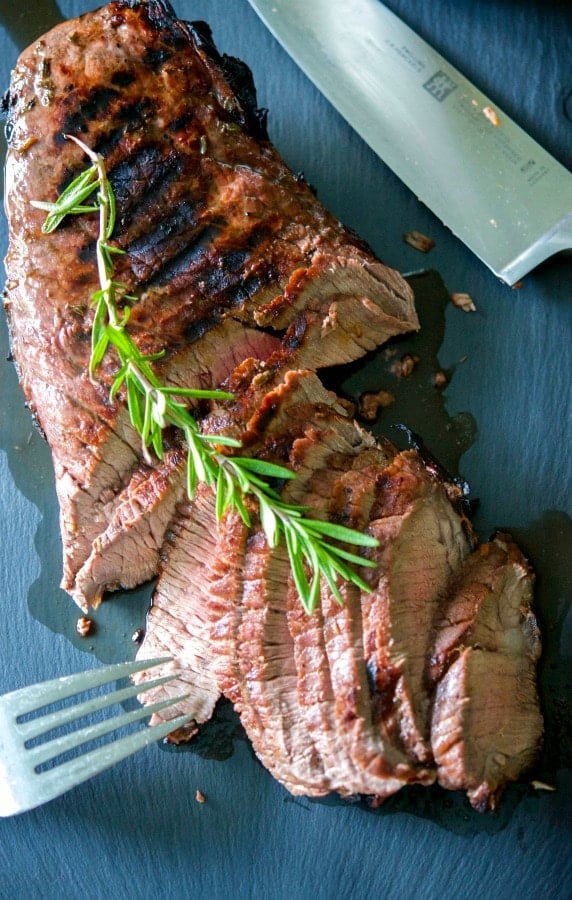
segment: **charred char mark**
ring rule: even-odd
[[[148,98],[144,98],[135,102],[124,104],[114,111],[114,126],[101,137],[94,145],[94,150],[106,158],[126,133],[134,133],[143,129],[147,120],[152,114],[154,107],[153,102]]]
[[[11,99],[9,90],[6,90],[2,96],[0,103],[0,117],[4,117],[8,114],[10,107]]]
[[[194,111],[192,109],[178,118],[172,120],[169,125],[169,132],[174,133],[181,131],[186,131],[195,117]]]
[[[165,47],[159,48],[149,48],[145,53],[143,59],[145,65],[153,71],[158,72],[161,68],[173,55],[173,50]]]
[[[110,108],[112,104],[119,96],[118,90],[114,87],[98,87],[89,91],[85,98],[73,97],[74,108],[64,116],[61,130],[55,134],[56,144],[62,145],[66,140],[65,135],[69,134],[76,135],[87,132],[88,128],[88,123],[94,120],[110,118]]]
[[[268,271],[251,273],[246,277],[244,273],[252,254],[250,248],[225,250],[215,246],[215,240],[221,233],[216,225],[208,225],[194,242],[169,260],[162,256],[164,265],[150,276],[147,286],[162,287],[168,285],[175,291],[187,290],[196,291],[205,296],[209,297],[219,310],[242,306],[264,286],[269,279]]]
[[[220,323],[220,315],[212,314],[208,316],[191,322],[185,326],[184,332],[185,338],[188,343],[192,343],[200,339],[213,328]]]
[[[195,285],[197,281],[197,271],[206,265],[207,261],[215,252],[213,245],[215,239],[221,231],[215,226],[209,224],[197,237],[193,244],[187,247],[170,261],[159,271],[155,272],[148,285],[160,287],[170,284],[177,290]]]
[[[156,229],[128,245],[127,250],[133,271],[139,281],[147,282],[157,272],[164,268],[166,262],[178,254],[198,232],[199,228],[198,219],[203,208],[202,204],[195,204],[190,201],[185,201],[179,205],[171,216],[161,219]]]
[[[304,316],[298,316],[290,325],[286,333],[283,344],[286,350],[290,351],[294,351],[298,349],[302,343],[306,334],[307,327],[307,323]]]
[[[226,295],[230,289],[238,287],[244,263],[250,256],[250,251],[232,251],[227,254],[219,255],[215,265],[200,274],[200,286],[202,291],[209,295]]]
[[[230,306],[241,306],[260,291],[268,281],[268,275],[254,274],[246,278],[240,279],[236,285],[234,290],[227,291],[227,299]]]
[[[252,134],[259,140],[268,140],[267,123],[267,109],[257,108],[257,96],[253,78],[251,71],[245,63],[238,59],[225,54],[222,58],[222,65],[223,71],[233,91],[239,100],[244,113],[246,124]]]
[[[148,145],[139,150],[114,168],[108,176],[115,194],[117,206],[119,227],[124,231],[137,216],[146,216],[146,210],[160,210],[165,204],[163,198],[170,185],[181,175],[184,166],[183,157],[171,151],[167,155],[155,146]]]
[[[120,88],[124,88],[130,86],[135,80],[135,76],[133,73],[126,70],[124,71],[119,70],[111,76],[111,83],[116,87]]]
[[[156,49],[150,46],[145,55],[145,60],[148,65],[156,70],[176,52],[184,49],[188,44],[188,37],[176,16],[170,4],[164,0],[149,0],[143,3],[134,0],[134,4],[142,11],[142,17],[156,34],[158,40]]]
[[[142,2],[142,0],[122,0],[127,7],[136,9],[153,30],[159,32],[163,40],[180,41],[180,33],[176,29],[178,21],[172,6],[167,0],[147,0],[147,2]]]

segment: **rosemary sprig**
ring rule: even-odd
[[[190,399],[232,399],[233,395],[222,391],[168,387],[160,382],[151,364],[162,357],[163,353],[143,355],[127,329],[132,303],[136,301],[123,284],[115,280],[115,257],[124,251],[110,243],[115,227],[115,200],[102,156],[95,153],[76,137],[69,136],[83,151],[92,163],[61,194],[55,202],[33,201],[33,205],[48,212],[42,229],[47,234],[57,229],[66,216],[99,212],[99,226],[96,251],[99,287],[91,296],[94,312],[89,373],[92,380],[111,346],[118,357],[119,367],[110,389],[110,400],[115,400],[120,391],[124,390],[131,422],[141,437],[144,457],[151,463],[151,449],[159,460],[163,455],[163,431],[170,426],[181,429],[187,446],[187,493],[192,500],[198,483],[203,482],[215,490],[217,520],[229,509],[235,510],[248,527],[251,523],[246,497],[251,495],[257,503],[260,521],[270,547],[274,548],[284,538],[295,584],[305,610],[312,614],[319,601],[321,578],[325,580],[339,603],[343,602],[338,580],[350,582],[366,591],[371,589],[352,566],[374,566],[373,562],[339,545],[345,544],[355,548],[377,546],[377,539],[353,529],[308,517],[305,506],[284,502],[273,484],[298,477],[289,468],[255,458],[225,455],[220,448],[240,448],[240,441],[224,435],[203,433],[185,403]]]

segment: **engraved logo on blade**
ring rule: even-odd
[[[422,86],[436,99],[440,102],[444,101],[456,88],[457,84],[444,72],[438,69]]]

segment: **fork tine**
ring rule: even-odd
[[[171,680],[176,676],[172,673],[161,677],[150,680],[102,695],[45,715],[37,717],[29,721],[16,724],[15,728],[25,742],[41,735],[58,726],[62,726],[82,717],[131,698]]]
[[[169,733],[193,720],[193,715],[182,715],[162,724],[151,726],[115,741],[101,748],[97,748],[60,766],[47,771],[38,776],[44,796],[49,792],[49,799],[59,796],[70,788],[85,781],[139,750],[166,737]]]
[[[190,695],[186,694],[175,698],[171,698],[116,716],[109,717],[100,722],[92,724],[46,742],[26,751],[26,758],[29,765],[36,767],[68,751],[76,748],[83,744],[117,730],[122,727],[136,722],[187,698]]]
[[[84,691],[91,689],[164,663],[171,662],[171,658],[166,657],[154,659],[112,664],[92,671],[65,676],[14,691],[1,698],[3,704],[10,705],[10,709],[18,716],[24,715],[56,701],[66,699]]]
[[[9,794],[0,812],[2,816],[10,815],[37,807],[50,800],[54,799],[72,788],[88,780],[136,752],[165,737],[172,731],[189,723],[194,717],[190,715],[182,715],[159,725],[147,727],[101,747],[92,750],[68,762],[38,774],[32,772],[28,782],[27,796],[12,800],[10,793],[10,785],[8,785]]]

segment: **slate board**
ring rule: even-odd
[[[321,200],[371,244],[381,259],[411,275],[425,326],[418,346],[423,364],[379,427],[382,432],[398,420],[422,434],[430,449],[467,480],[480,503],[474,521],[483,539],[499,526],[514,532],[538,572],[537,607],[545,636],[541,686],[547,726],[546,747],[536,774],[557,787],[554,793],[536,793],[524,784],[510,789],[498,815],[478,817],[460,796],[422,789],[403,792],[377,812],[333,800],[321,803],[291,798],[257,763],[232,710],[224,705],[198,742],[182,753],[154,747],[43,808],[0,823],[0,897],[59,898],[185,898],[201,894],[210,898],[448,897],[565,898],[572,896],[571,662],[572,434],[571,402],[572,268],[569,255],[544,264],[517,291],[500,284],[409,192],[328,105],[265,30],[245,0],[175,0],[180,17],[209,21],[219,50],[243,58],[253,69],[260,105],[268,107],[270,135],[289,164],[317,188]],[[61,556],[53,478],[48,450],[30,422],[11,362],[4,316],[0,323],[0,691],[133,655],[132,631],[143,624],[151,588],[123,594],[101,607],[93,640],[75,636],[76,609],[59,587]],[[572,11],[569,3],[522,4],[513,0],[436,0],[432,3],[392,0],[389,4],[569,168],[572,163]],[[56,21],[93,8],[89,0],[36,0],[32,8],[15,0],[3,0],[0,9],[0,85],[5,88],[18,51]],[[386,357],[376,355],[336,376],[350,395],[381,387],[387,377]],[[437,245],[426,257],[404,243],[401,236],[413,228],[431,236]],[[451,291],[469,291],[478,311],[467,315],[446,302]],[[445,391],[436,392],[431,378],[441,368],[451,377]],[[0,221],[0,251],[6,251],[6,222]],[[207,796],[203,805],[194,800],[197,788]]]

